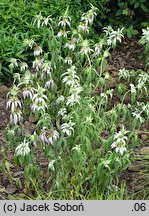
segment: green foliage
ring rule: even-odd
[[[31,37],[37,41],[42,41],[43,44],[48,42],[48,38],[49,30],[45,29],[39,32],[38,29],[31,25],[31,22],[35,16],[41,12],[43,16],[48,16],[49,14],[54,16],[61,15],[65,12],[67,5],[69,5],[70,14],[73,18],[74,25],[78,21],[78,17],[83,13],[83,11],[89,8],[91,1],[84,1],[84,2],[76,0],[74,1],[70,0],[58,1],[54,0],[50,1],[46,0],[42,1],[43,0],[36,0],[31,2],[24,0],[14,1],[16,0],[2,0],[0,3],[0,48],[1,46],[0,53],[0,78],[5,79],[9,79],[13,77],[13,72],[8,69],[8,63],[12,57],[20,59],[25,61],[29,59],[31,54],[30,52],[23,54],[24,49],[23,47],[22,40],[25,38],[29,38]],[[77,10],[77,16],[75,15]],[[46,46],[45,49],[46,51]]]
[[[107,59],[112,51],[123,38],[123,32],[130,38],[139,33],[136,29],[139,22],[148,29],[143,29],[143,33],[140,43],[144,45],[147,58],[147,67],[149,63],[149,42],[148,23],[143,20],[149,11],[146,0],[128,1],[98,0],[65,0],[61,1],[53,0],[36,0],[31,2],[23,0],[1,0],[0,7],[0,79],[14,78],[14,84],[8,95],[7,109],[10,109],[10,122],[6,136],[8,144],[14,152],[14,162],[19,166],[24,167],[25,186],[26,192],[32,188],[36,191],[38,198],[71,199],[120,199],[125,197],[124,186],[117,182],[120,173],[125,170],[131,161],[132,150],[139,142],[137,131],[149,118],[149,104],[141,101],[148,96],[149,76],[145,71],[131,71],[124,68],[119,70],[119,81],[115,91],[109,87],[109,81],[114,78],[106,71]],[[9,162],[5,160],[2,167],[1,172],[5,169],[11,181],[15,180],[18,187],[23,188],[20,179],[12,179]],[[26,119],[34,119],[36,126],[34,133],[26,133],[24,124]],[[116,30],[109,25],[109,23],[126,27]],[[113,99],[116,95],[119,100],[118,104],[113,104]],[[124,103],[128,95],[130,99],[128,104]],[[95,30],[99,32],[103,29],[101,34],[95,35]],[[96,23],[92,23],[96,16]],[[85,12],[91,7],[90,11]]]
[[[119,8],[116,12],[116,15],[120,15],[129,16],[132,18],[139,12],[140,14],[145,13],[147,14],[149,11],[148,1],[146,0],[135,0],[121,1],[121,0],[117,2],[117,4]]]
[[[131,25],[127,28],[125,28],[125,31],[128,38],[131,39],[131,38],[139,33],[137,30],[135,30],[133,25]]]
[[[128,37],[130,38],[137,33],[136,28],[140,28],[140,23],[145,26],[144,20],[147,19],[147,15],[149,11],[147,0],[139,0],[135,1],[131,0],[127,1],[100,0],[102,1],[92,0],[65,0],[61,1],[53,0],[50,1],[46,0],[36,0],[31,2],[24,0],[1,0],[0,5],[0,47],[0,79],[12,79],[14,71],[11,71],[8,67],[8,63],[12,57],[21,59],[23,61],[28,61],[32,56],[31,52],[28,49],[28,52],[24,53],[24,48],[22,42],[25,38],[31,38],[39,42],[42,40],[42,44],[44,44],[44,49],[47,53],[48,49],[47,45],[49,40],[49,32],[47,28],[44,28],[43,31],[39,30],[32,25],[32,21],[35,16],[40,13],[45,17],[51,15],[55,18],[64,14],[67,6],[72,19],[72,26],[75,28],[78,24],[79,18],[83,12],[88,10],[91,4],[92,4],[98,8],[98,16],[94,25],[92,32],[91,37],[98,40],[98,34],[105,25],[108,26],[109,24],[116,25],[121,25],[126,26],[126,32]],[[57,29],[57,20],[55,20],[55,24],[54,28]]]
[[[136,146],[139,138],[135,135],[142,125],[149,117],[148,108],[148,104],[143,103],[141,99],[148,95],[148,74],[143,71],[136,72],[123,69],[119,70],[119,80],[118,87],[115,92],[109,86],[109,80],[112,78],[106,70],[107,57],[110,55],[111,49],[115,48],[117,44],[121,42],[123,35],[123,28],[115,30],[110,26],[105,27],[96,44],[90,37],[90,29],[97,14],[98,9],[91,5],[91,9],[82,15],[81,21],[76,29],[72,28],[68,7],[58,20],[58,27],[55,29],[55,22],[52,22],[53,17],[49,17],[48,26],[43,20],[42,13],[37,14],[31,24],[31,28],[34,28],[41,32],[40,37],[23,38],[24,42],[23,55],[27,52],[31,53],[31,59],[25,62],[20,58],[12,58],[9,65],[10,70],[20,72],[14,74],[14,83],[8,95],[7,108],[10,109],[10,123],[8,128],[7,139],[14,153],[14,160],[16,164],[24,167],[25,186],[26,192],[32,188],[37,192],[38,197],[80,199],[88,198],[97,199],[105,199],[125,197],[123,186],[117,182],[120,173],[127,168],[131,161],[132,155],[132,148]],[[25,119],[30,119],[34,119],[36,126],[33,133],[27,133],[24,129]],[[119,99],[119,103],[115,105],[112,101],[115,93]],[[131,99],[129,104],[125,104],[125,98],[129,93]],[[48,33],[48,40],[43,43],[46,30]],[[100,65],[100,74],[97,70]],[[98,88],[100,94],[96,93]],[[41,195],[39,191],[44,191]],[[9,172],[9,166],[7,168]]]

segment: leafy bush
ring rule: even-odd
[[[41,12],[42,16],[47,17],[49,14],[56,18],[56,17],[64,14],[67,7],[69,4],[69,13],[72,18],[72,26],[75,28],[78,23],[80,15],[88,10],[91,3],[98,8],[98,15],[94,27],[95,31],[92,31],[91,37],[98,41],[98,35],[103,27],[112,24],[121,26],[125,23],[126,31],[128,38],[137,33],[136,28],[132,26],[137,22],[139,27],[141,22],[142,22],[146,25],[143,21],[138,21],[144,19],[144,13],[148,14],[147,0],[130,1],[124,2],[126,1],[101,0],[103,1],[91,0],[65,0],[61,1],[51,0],[52,1],[44,0],[36,0],[32,2],[21,0],[17,1],[13,0],[2,0],[0,3],[0,39],[1,37],[0,46],[1,46],[0,53],[0,77],[3,79],[8,79],[13,77],[12,71],[8,69],[8,63],[12,57],[21,59],[27,62],[30,58],[31,53],[27,52],[23,55],[24,49],[22,43],[22,39],[33,37],[31,38],[39,41],[43,40],[41,44],[45,44],[44,49],[46,52],[47,50],[46,44],[48,44],[48,29],[46,28],[42,31],[40,31],[31,24],[32,20],[35,16]]]
[[[1,46],[0,53],[0,77],[4,79],[6,76],[6,79],[13,77],[13,73],[8,69],[8,63],[12,57],[19,58],[23,60],[29,60],[31,53],[27,53],[23,56],[24,47],[23,49],[22,40],[25,38],[30,38],[32,35],[32,38],[40,41],[43,40],[43,44],[46,40],[46,44],[48,41],[48,31],[46,28],[42,31],[39,32],[37,28],[31,24],[31,22],[35,16],[41,12],[43,16],[53,15],[53,17],[58,15],[62,15],[65,11],[68,5],[70,5],[70,13],[73,18],[74,24],[77,22],[78,18],[76,15],[76,10],[78,15],[82,14],[82,9],[89,7],[91,1],[84,1],[82,5],[82,1],[74,1],[70,0],[58,1],[54,0],[50,1],[46,0],[42,1],[43,0],[36,0],[32,2],[21,0],[17,1],[13,0],[2,0],[0,3],[0,39],[1,37],[0,46]]]

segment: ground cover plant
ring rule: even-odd
[[[91,5],[91,9],[80,17],[80,21],[75,29],[72,25],[72,19],[69,13],[69,7],[65,10],[62,16],[56,18],[42,13],[36,14],[34,18],[29,25],[41,32],[40,39],[29,35],[20,42],[23,44],[22,54],[24,57],[27,53],[31,53],[29,61],[15,56],[10,60],[8,68],[14,75],[14,82],[7,96],[7,103],[6,107],[9,112],[10,118],[10,122],[7,129],[7,145],[3,150],[4,158],[1,164],[1,172],[5,171],[8,173],[10,182],[15,182],[16,186],[22,190],[27,198],[50,199],[125,199],[128,197],[124,184],[119,181],[120,174],[130,165],[133,155],[133,149],[140,145],[139,133],[143,124],[147,123],[149,118],[149,104],[147,99],[149,88],[149,76],[147,71],[140,70],[136,71],[123,68],[119,69],[116,89],[110,85],[114,78],[108,71],[107,67],[107,59],[110,58],[112,50],[124,40],[124,28],[104,27],[100,36],[96,42],[90,37],[90,29],[99,12],[97,8]],[[23,172],[24,178],[22,179],[13,176],[11,172],[11,166],[8,160],[7,151],[10,147],[13,152],[13,159],[15,163]],[[143,34],[140,43],[148,47],[148,28],[143,30]],[[29,130],[25,130],[27,122],[33,127]],[[46,32],[47,40],[42,40],[43,32]],[[125,102],[129,96],[129,101]]]

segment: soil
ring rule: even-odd
[[[0,199],[2,200],[7,199],[11,199],[11,195],[14,196],[18,194],[20,195],[26,193],[26,188],[24,187],[23,168],[19,168],[14,164],[13,157],[13,152],[8,148],[7,143],[5,137],[6,130],[9,119],[9,114],[6,110],[6,96],[9,90],[9,86],[1,85],[0,88]],[[135,149],[134,160],[130,166],[124,171],[120,177],[121,181],[126,183],[126,185],[130,194],[137,194],[136,197],[131,197],[134,199],[143,199],[142,194],[142,190],[146,191],[146,197],[149,196],[149,190],[148,193],[146,189],[149,185],[147,171],[149,171],[149,124],[144,124],[139,134],[140,141],[141,145]],[[117,75],[119,69],[124,68],[134,70],[139,70],[137,69],[145,70],[145,62],[144,51],[143,47],[138,45],[138,39],[139,38],[135,37],[130,40],[126,39],[118,48],[113,51],[112,56],[108,60],[108,64],[106,69],[112,76],[112,81],[110,81],[109,86],[114,89],[116,88],[118,79]],[[24,126],[27,135],[27,133],[31,134],[35,126],[34,122],[29,119],[27,119]],[[47,161],[43,158],[41,153],[37,148],[36,153],[40,159],[40,165],[44,173],[46,174]],[[5,147],[7,147],[7,151],[8,159],[10,167],[10,175],[5,165],[4,171],[3,169],[4,165],[3,164],[4,159],[3,152]],[[119,102],[117,98],[111,103],[115,103]],[[50,185],[45,185],[44,187],[48,189],[50,188]],[[17,185],[17,182],[20,182],[20,189]],[[28,192],[28,196],[30,192],[33,196],[33,191]],[[129,97],[125,103],[129,102]],[[105,136],[107,136],[106,131],[105,132]],[[43,185],[46,183],[43,181]]]

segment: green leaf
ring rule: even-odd
[[[134,8],[138,8],[139,6],[139,2],[136,2],[134,6]]]
[[[107,63],[107,61],[104,57],[101,62],[100,70],[101,68],[100,73],[101,76],[105,70]]]
[[[143,4],[140,5],[143,11],[148,12],[148,8]]]
[[[6,170],[9,172],[7,173],[10,173],[10,164],[7,160],[5,163]]]

